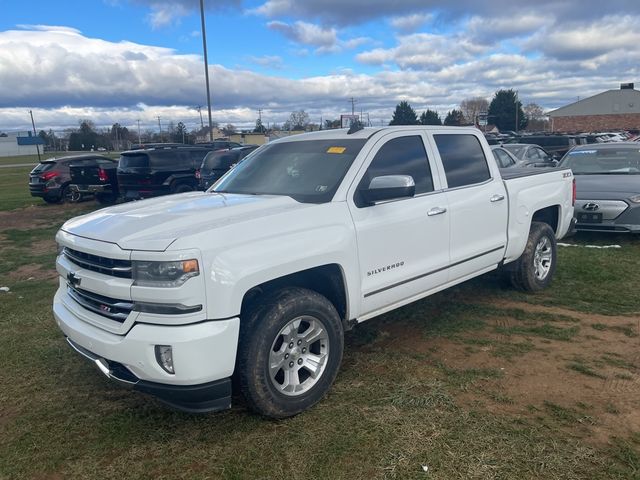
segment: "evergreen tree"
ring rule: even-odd
[[[449,111],[446,116],[444,121],[444,125],[453,126],[459,126],[465,124],[465,119],[463,115],[461,110],[454,109]]]
[[[496,92],[489,106],[488,113],[492,123],[496,125],[500,131],[511,130],[517,130],[524,129],[527,125],[527,119],[522,108],[522,104],[517,98],[517,94],[513,89],[507,90],[500,90]],[[516,125],[516,116],[518,125]]]
[[[428,109],[420,115],[420,125],[442,125],[442,120],[437,112],[429,109]]]
[[[415,125],[419,124],[416,112],[410,105],[407,101],[401,101],[396,107],[391,121],[388,125]]]

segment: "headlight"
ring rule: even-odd
[[[631,196],[629,200],[634,203],[640,203],[640,195],[636,195],[632,197]]]
[[[191,258],[190,260],[161,262],[159,261],[132,261],[134,285],[138,286],[161,287],[177,287],[183,284],[190,278],[199,275],[199,266],[197,260]]]

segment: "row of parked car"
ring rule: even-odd
[[[157,144],[141,145],[139,149],[123,152],[118,161],[96,154],[60,157],[42,162],[30,172],[29,185],[31,195],[43,198],[47,203],[76,202],[92,194],[102,204],[113,204],[121,197],[125,200],[133,200],[168,194],[207,189],[234,165],[258,147],[257,145],[243,145],[226,141],[216,141],[212,143],[192,146],[177,144]]]

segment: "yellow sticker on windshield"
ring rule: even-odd
[[[346,148],[347,147],[330,147],[327,151],[327,153],[334,154],[341,154],[345,152]]]

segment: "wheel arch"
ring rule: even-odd
[[[340,265],[334,263],[314,267],[288,274],[284,276],[269,280],[254,286],[247,290],[242,298],[241,311],[241,318],[259,302],[261,297],[277,290],[288,287],[294,287],[305,288],[316,292],[327,298],[334,306],[343,323],[345,330],[350,329],[348,297],[344,272]]]
[[[548,224],[557,235],[558,231],[559,222],[560,214],[560,205],[553,205],[538,210],[532,215],[531,224],[534,222],[540,222]]]

